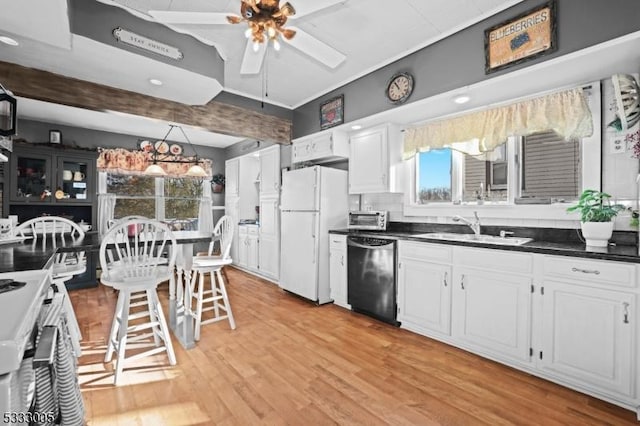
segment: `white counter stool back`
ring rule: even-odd
[[[74,352],[78,358],[81,354],[81,347],[80,342],[82,338],[81,331],[67,291],[65,283],[75,276],[86,272],[86,254],[84,250],[58,252],[55,256],[52,268],[52,280],[55,287],[55,291],[61,293],[64,297],[63,303],[67,326]],[[55,248],[59,243],[80,239],[85,236],[85,231],[76,223],[66,218],[55,216],[44,216],[28,220],[14,228],[14,235],[21,237],[33,237],[32,244],[36,246],[40,246],[44,249],[49,247]]]
[[[210,244],[207,256],[196,256],[193,261],[191,288],[192,299],[196,304],[196,320],[194,338],[199,341],[201,325],[228,319],[231,329],[235,329],[236,327],[224,281],[221,271],[224,266],[232,263],[230,252],[234,229],[231,216],[225,215],[219,219],[214,228],[214,237]],[[220,255],[214,255],[215,237],[219,237],[220,247]],[[215,311],[212,319],[202,320],[202,312]],[[207,272],[210,276],[210,290],[204,291],[205,284],[204,280]],[[205,303],[211,303],[211,306],[204,307]]]
[[[102,271],[101,282],[119,291],[117,302],[104,361],[110,362],[114,352],[117,352],[116,367],[114,382],[117,386],[126,362],[166,351],[171,365],[177,364],[167,325],[156,289],[161,282],[169,280],[173,272],[176,256],[176,240],[166,224],[150,219],[133,219],[115,225],[105,235],[101,244],[99,254]],[[148,311],[130,313],[131,295],[142,291],[146,292]],[[153,338],[154,348],[126,357],[127,343],[146,341],[149,337]],[[110,263],[107,253],[110,249],[119,261]],[[130,238],[128,230],[132,224],[139,231]],[[167,258],[163,258],[163,254],[168,250],[170,254]]]

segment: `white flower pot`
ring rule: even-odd
[[[583,236],[586,241],[586,245],[592,247],[607,247],[610,239],[612,235],[614,223],[611,221],[609,222],[581,222],[581,227]]]

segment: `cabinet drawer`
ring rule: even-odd
[[[399,246],[399,259],[411,259],[447,263],[451,263],[452,257],[452,247],[440,244],[433,244],[408,241],[399,241],[398,248]]]
[[[531,274],[533,271],[533,255],[528,253],[519,253],[502,250],[454,247],[454,263],[467,267],[485,269],[525,274]]]
[[[330,245],[330,250],[337,249],[345,250],[346,248],[346,235],[332,234],[329,235]]]
[[[613,262],[594,260],[588,260],[550,256],[544,257],[544,274],[547,276],[562,277],[580,281],[585,281],[607,285],[614,285],[626,287],[636,287],[635,272],[636,268],[635,265],[621,262]]]
[[[257,235],[259,232],[259,227],[254,225],[252,226],[248,226],[244,227],[247,228],[247,234],[252,235]]]

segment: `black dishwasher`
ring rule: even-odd
[[[347,282],[348,290],[348,301],[353,311],[364,314],[393,325],[400,325],[396,320],[396,278],[395,274],[396,250],[396,241],[387,239],[358,236],[349,236],[347,240],[348,278]]]

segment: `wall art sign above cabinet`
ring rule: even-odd
[[[118,27],[113,30],[113,35],[118,41],[134,47],[138,48],[176,60],[182,60],[184,56],[182,52],[177,48],[160,42],[135,33],[120,27]]]
[[[485,30],[485,73],[488,74],[540,56],[545,55],[557,50],[556,11],[556,1],[552,0],[525,12],[507,21]]]
[[[344,95],[340,95],[321,104],[320,109],[320,126],[322,130],[344,123]]]

